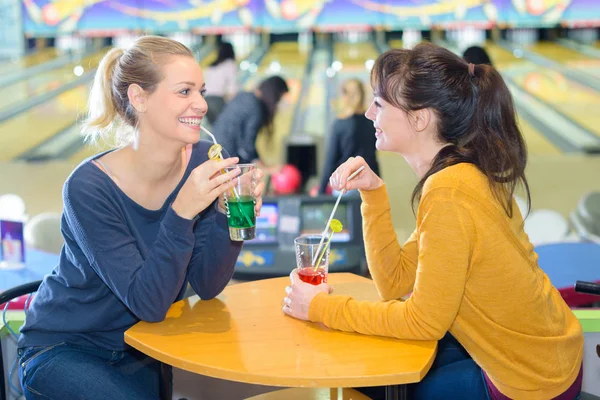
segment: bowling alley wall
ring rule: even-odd
[[[29,36],[36,37],[73,33],[102,36],[120,31],[138,31],[163,33],[183,31],[209,34],[234,32],[249,28],[274,32],[295,32],[309,30],[333,31],[354,29],[363,30],[378,28],[389,30],[438,28],[442,29],[459,28],[465,25],[474,26],[484,29],[494,27],[550,27],[560,25],[568,27],[600,27],[600,0],[356,0],[106,0],[22,0],[24,32]]]

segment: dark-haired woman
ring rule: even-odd
[[[238,92],[237,76],[238,70],[233,46],[227,42],[220,42],[217,58],[204,71],[204,77],[207,87],[206,101],[208,105],[208,110],[206,116],[211,125],[213,124],[222,111],[227,101],[231,100]]]
[[[418,203],[415,231],[402,247],[398,242],[393,228],[386,185],[360,157],[350,159],[336,170],[330,181],[334,189],[359,189],[363,202],[362,209],[365,245],[370,272],[384,302],[357,301],[347,296],[330,295],[327,284],[316,286],[303,283],[293,270],[283,312],[294,317],[322,323],[334,329],[407,339],[439,341],[436,359],[423,381],[411,388],[412,396],[419,399],[576,399],[581,389],[583,341],[581,325],[537,263],[537,256],[523,229],[523,218],[512,195],[519,182],[528,191],[525,175],[526,147],[517,125],[511,94],[498,72],[490,66],[469,64],[445,49],[429,44],[421,44],[410,50],[391,50],[378,57],[370,78],[376,96],[365,115],[375,123],[378,149],[401,154],[420,179],[413,193],[413,204]],[[361,165],[366,168],[348,183],[346,178]],[[397,300],[410,292],[408,301]]]
[[[213,132],[221,145],[233,156],[239,157],[241,163],[245,163],[257,161],[259,157],[256,148],[256,139],[260,130],[264,128],[266,133],[270,137],[273,133],[273,122],[280,99],[290,90],[285,80],[278,76],[273,76],[262,81],[253,92],[241,92],[228,103],[215,122],[213,128]]]

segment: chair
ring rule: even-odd
[[[38,280],[9,289],[0,293],[0,310],[4,310],[5,303],[22,296],[36,292],[41,284],[43,280]],[[167,400],[171,399],[172,385],[172,375],[170,366],[161,363],[160,395],[161,400]],[[4,358],[2,351],[2,347],[0,344],[0,383],[2,383],[1,387],[0,400],[6,400],[6,388],[7,382],[5,381]]]
[[[24,200],[19,196],[15,194],[5,194],[0,196],[0,219],[6,219],[16,221],[21,221],[27,219],[26,212],[26,206]]]
[[[0,293],[0,305],[2,311],[6,302],[10,301],[27,294],[33,293],[37,291],[42,281],[38,280],[15,287],[7,290]],[[5,381],[4,360],[4,356],[2,352],[2,347],[0,344],[0,381],[2,384],[1,388],[0,399],[6,400],[6,388],[7,382]]]
[[[46,212],[35,216],[29,222],[25,224],[24,231],[24,238],[25,242],[28,247],[56,254],[60,253],[62,247],[64,242],[61,232],[61,216],[57,213]]]
[[[524,222],[524,229],[533,245],[536,246],[544,244],[563,242],[569,233],[569,225],[567,220],[559,213],[553,210],[541,209],[532,211],[527,217]]]
[[[573,225],[578,234],[582,239],[600,244],[600,192],[590,192],[583,196],[579,202],[577,208],[571,213],[570,218]]]

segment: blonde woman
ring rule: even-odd
[[[203,74],[191,51],[181,43],[165,38],[148,36],[140,38],[127,50],[115,49],[108,52],[100,64],[90,96],[89,115],[84,131],[91,141],[117,139],[119,146],[82,162],[66,181],[63,192],[64,206],[62,229],[65,242],[57,268],[45,278],[29,311],[19,339],[20,379],[27,399],[155,399],[159,397],[159,363],[127,347],[124,342],[124,331],[141,320],[152,322],[163,320],[171,304],[182,297],[188,282],[202,299],[212,299],[221,292],[232,276],[242,243],[230,241],[225,216],[217,198],[233,186],[231,180],[240,170],[221,175],[219,171],[238,162],[236,157],[219,162],[206,160],[210,142],[200,141],[200,124],[207,111]],[[257,210],[261,205],[262,184],[257,189]]]
[[[377,160],[375,142],[376,142],[375,129],[372,122],[367,119],[364,114],[366,110],[365,101],[365,90],[362,82],[357,79],[349,79],[343,83],[341,90],[340,105],[340,111],[330,134],[326,157],[319,189],[319,194],[326,194],[329,178],[338,167],[351,156],[362,156],[373,171],[379,175],[379,168]]]

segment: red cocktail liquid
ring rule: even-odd
[[[301,280],[307,283],[314,285],[318,285],[322,283],[327,283],[327,272],[323,268],[319,268],[316,270],[311,267],[300,269],[298,273]]]

